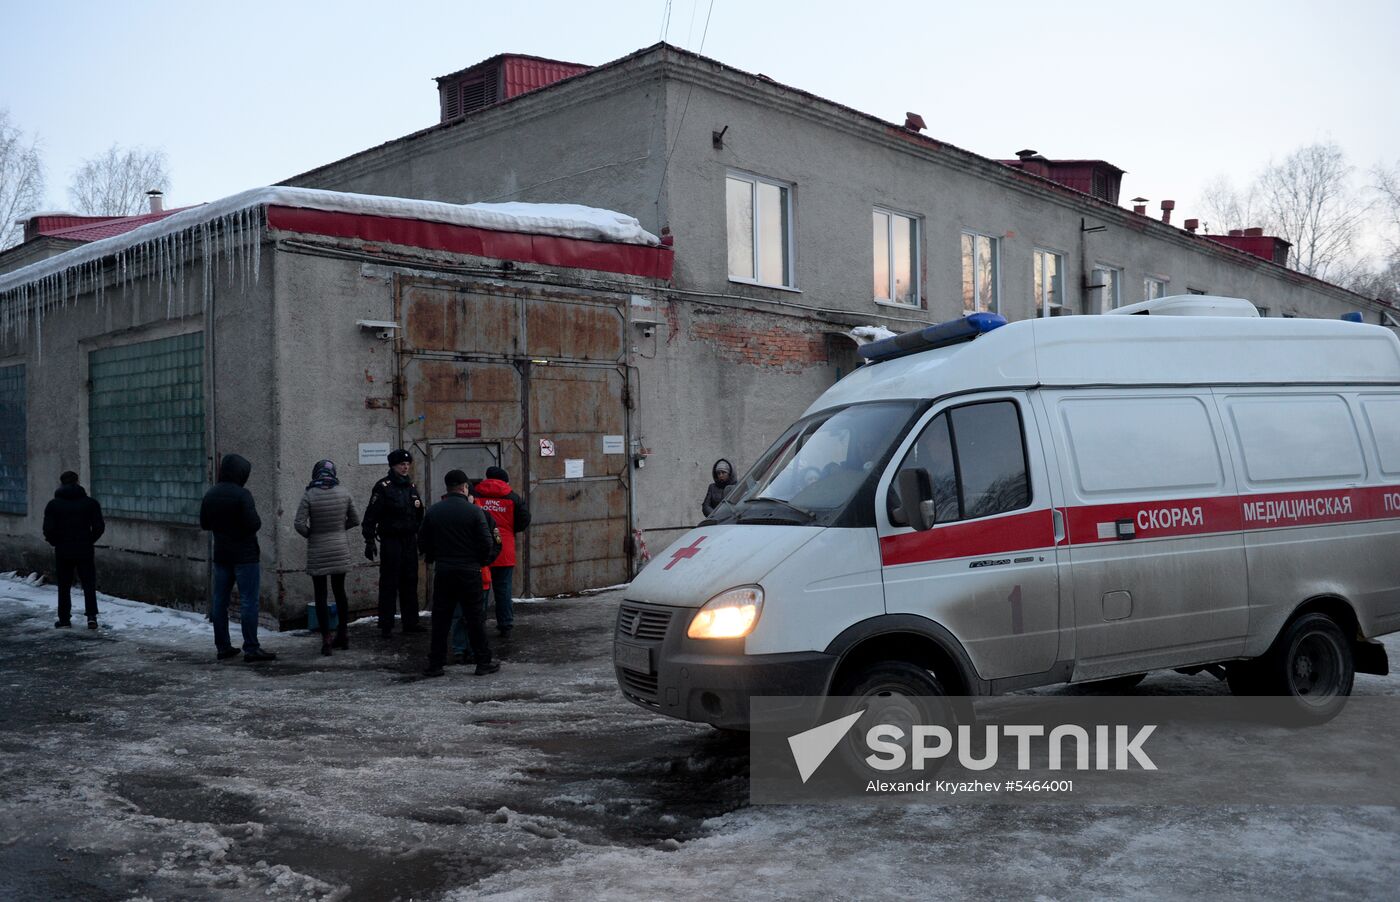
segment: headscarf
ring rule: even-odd
[[[325,459],[317,462],[313,468],[312,481],[308,484],[307,489],[316,487],[328,489],[339,484],[334,461]]]

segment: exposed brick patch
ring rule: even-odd
[[[791,372],[799,372],[815,365],[822,365],[828,362],[827,344],[823,335],[797,332],[779,327],[759,328],[747,328],[728,322],[700,321],[692,324],[689,337],[694,341],[703,341],[715,347],[722,359],[742,364]]]

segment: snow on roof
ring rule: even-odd
[[[26,284],[102,258],[119,251],[228,218],[242,211],[271,205],[428,221],[493,230],[549,235],[587,240],[656,246],[660,239],[643,229],[634,217],[608,210],[572,204],[498,203],[461,204],[290,187],[264,187],[236,194],[211,203],[188,208],[125,233],[91,243],[0,276],[0,295]]]

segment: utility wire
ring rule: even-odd
[[[666,157],[663,167],[663,175],[656,199],[658,204],[669,168],[669,164],[680,138],[689,103],[694,87],[693,82],[688,89],[686,99],[682,109],[682,113],[677,125],[676,133]],[[703,54],[704,48],[714,4],[714,0],[710,0],[699,49],[697,53]]]

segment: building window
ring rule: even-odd
[[[1093,284],[1101,289],[1100,298],[1101,303],[1100,312],[1115,309],[1121,305],[1121,270],[1116,268],[1101,264],[1097,264],[1093,270]]]
[[[962,287],[964,315],[976,312],[996,312],[999,306],[998,251],[999,239],[981,234],[964,232],[961,237],[962,253]]]
[[[119,517],[168,522],[198,523],[199,505],[206,483],[203,388],[203,333],[199,332],[90,352],[89,430],[91,490],[109,513]]]
[[[1033,263],[1034,267],[1033,287],[1037,317],[1057,315],[1063,312],[1063,272],[1064,268],[1062,255],[1048,251],[1035,250]]]
[[[791,259],[791,187],[785,184],[753,176],[730,173],[726,180],[726,194],[729,279],[782,287],[794,287]]]
[[[1167,280],[1151,277],[1144,278],[1144,300],[1150,300],[1165,297],[1167,293]]]
[[[920,270],[918,251],[918,220],[909,216],[877,208],[873,212],[873,253],[874,269],[873,296],[876,301],[919,307],[918,275]]]
[[[25,372],[24,366],[0,367],[0,512],[21,515],[27,514],[27,406]]]

